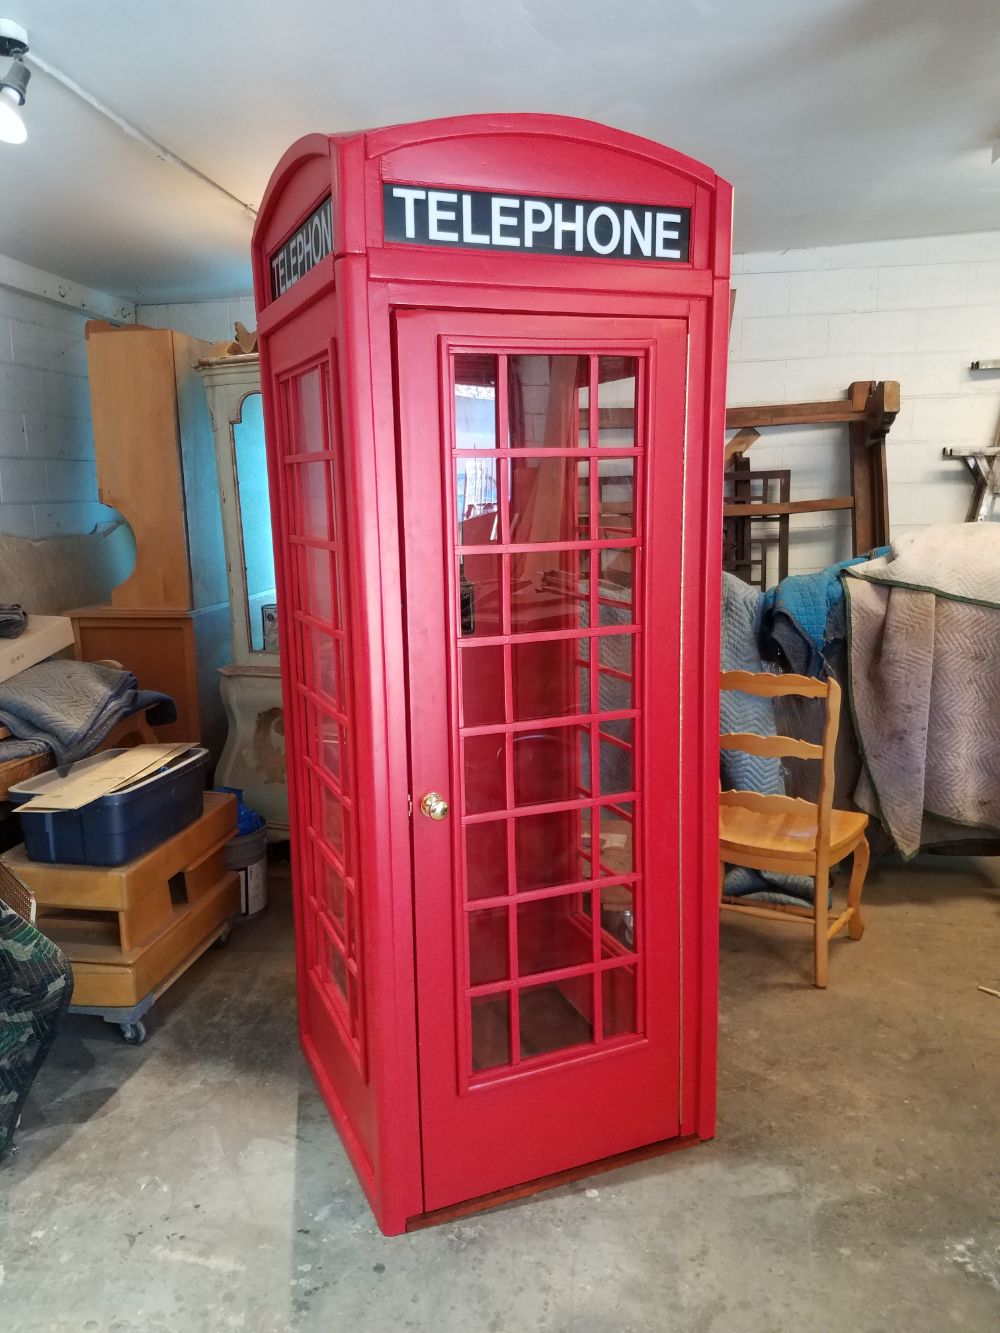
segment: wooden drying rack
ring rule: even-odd
[[[738,432],[726,445],[726,464],[757,440],[762,428],[780,426],[838,424],[847,425],[851,475],[851,495],[791,501],[746,500],[725,503],[725,517],[752,519],[779,518],[794,514],[844,510],[852,511],[853,554],[862,554],[889,541],[889,526],[885,442],[900,405],[900,383],[893,381],[859,381],[851,384],[844,399],[728,408],[725,426]]]

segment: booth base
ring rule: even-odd
[[[419,1215],[407,1220],[406,1232],[414,1231],[470,1216],[580,1180],[589,1178],[639,1162],[694,1146],[704,1141],[697,1134],[665,1140],[539,1178],[483,1196]]]

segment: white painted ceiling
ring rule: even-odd
[[[773,249],[877,238],[1000,227],[1000,164],[990,166],[990,144],[1000,131],[1000,9],[994,0],[498,0],[138,0],[0,0],[0,14],[23,23],[37,52],[170,149],[254,205],[288,143],[309,130],[335,131],[473,111],[534,110],[581,115],[661,140],[710,164],[736,185],[736,249]],[[209,297],[249,287],[249,220],[236,206],[143,148],[40,72],[34,72],[26,110],[30,139],[21,148],[0,144],[0,253],[116,295],[155,301]]]

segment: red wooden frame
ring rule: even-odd
[[[407,380],[408,331],[431,331],[430,356],[448,349],[557,345],[591,356],[634,348],[650,361],[640,418],[663,385],[656,377],[659,329],[684,328],[686,364],[680,493],[661,496],[638,555],[655,577],[644,584],[646,664],[674,657],[679,663],[677,735],[634,779],[649,803],[670,764],[679,862],[674,945],[678,1106],[669,1135],[708,1137],[714,1132],[716,945],[716,772],[719,546],[729,263],[730,188],[710,170],[667,148],[600,126],[557,116],[462,117],[341,137],[310,136],[293,146],[278,164],[261,206],[253,246],[276,559],[288,742],[301,1040],[305,1053],[383,1230],[396,1234],[428,1211],[463,1197],[460,1164],[446,1188],[427,1180],[419,1078],[417,998],[427,978],[440,977],[438,951],[446,949],[450,976],[457,956],[450,922],[441,921],[437,940],[414,916],[414,882],[427,874],[426,848],[434,834],[450,881],[460,819],[434,827],[409,813],[430,786],[458,798],[458,724],[447,682],[420,678],[422,641],[428,662],[454,656],[441,635],[441,592],[432,640],[413,612],[421,585],[402,548],[420,523],[420,499],[439,507],[448,489],[434,473],[408,474],[408,426],[433,418],[449,430],[449,366],[438,359],[429,402],[397,395]],[[383,181],[690,207],[690,260],[673,264],[388,244],[382,240]],[[323,461],[336,470],[330,536],[311,545],[348,571],[343,625],[329,624],[327,636],[344,647],[344,699],[323,705],[304,654],[318,628],[299,569],[294,477]],[[268,259],[328,194],[332,198],[334,250],[272,302]],[[320,363],[329,367],[331,449],[302,458],[284,407],[291,378]],[[346,869],[316,826],[315,793],[344,797],[353,850],[343,927],[327,898],[326,872]],[[502,1151],[499,1175],[469,1177],[471,1195],[582,1165],[557,1153]],[[310,755],[317,709],[348,737],[349,788]],[[332,935],[349,985],[342,1002],[323,974]],[[420,772],[421,736],[444,744],[448,758],[441,772]],[[456,565],[439,557],[427,585],[455,592]],[[580,1058],[543,1061],[537,1076],[555,1087]],[[449,1028],[430,1021],[421,1000],[420,1043],[447,1044]],[[608,1133],[588,1150],[594,1158],[641,1147]],[[653,593],[676,588],[676,618],[662,619],[666,599]],[[581,1108],[563,1104],[566,1124],[581,1119]],[[649,456],[655,481],[658,440],[649,440]],[[596,512],[596,476],[590,476],[591,522]],[[502,315],[519,311],[520,336]],[[625,1039],[609,1052],[642,1047]]]

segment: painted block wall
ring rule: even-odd
[[[896,534],[938,522],[964,520],[970,493],[964,466],[941,458],[942,446],[969,447],[991,445],[1000,422],[1000,372],[975,374],[968,369],[972,359],[1000,358],[1000,230],[992,232],[735,255],[733,283],[737,293],[730,349],[729,405],[836,398],[856,379],[898,379],[903,405],[889,436],[888,467],[891,530]],[[749,455],[756,466],[791,468],[793,500],[850,492],[845,429],[841,428],[795,427],[765,431]],[[220,339],[230,335],[234,318],[254,327],[252,296],[238,293],[226,301],[138,307],[138,322],[179,329],[204,338]],[[850,513],[835,512],[791,518],[790,572],[817,570],[850,554]]]
[[[119,517],[116,512],[98,502],[83,326],[90,315],[0,286],[0,533],[38,540],[60,534],[86,533]]]
[[[136,306],[136,323],[154,328],[170,328],[207,341],[219,341],[233,338],[235,321],[238,320],[251,330],[257,326],[253,294],[235,294],[227,299],[175,304],[141,304]]]
[[[942,447],[982,447],[992,444],[1000,421],[1000,372],[974,374],[968,367],[973,359],[1000,358],[1000,231],[734,256],[735,311],[731,338],[728,399],[729,405],[839,398],[854,379],[896,379],[901,385],[901,411],[889,434],[887,462],[891,531],[895,535],[937,522],[964,520],[972,488],[962,463],[942,459]],[[845,429],[793,426],[764,432],[749,454],[753,465],[791,468],[792,499],[850,493]],[[791,517],[790,572],[808,572],[850,555],[850,514],[837,512]]]

